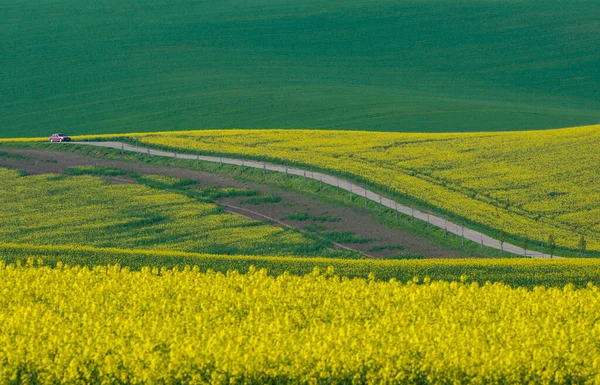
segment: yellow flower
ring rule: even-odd
[[[341,278],[328,272],[301,276],[283,274],[275,278],[256,268],[247,274],[202,273],[191,269],[163,270],[158,274],[146,268],[136,272],[114,266],[90,268],[64,265],[59,269],[26,264],[0,266],[0,383],[39,381],[45,383],[227,383],[234,382],[349,383],[468,383],[592,383],[599,377],[600,315],[600,290],[594,285],[584,288],[513,288],[500,283],[482,285],[425,280],[426,285]]]

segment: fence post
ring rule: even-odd
[[[447,219],[444,219],[444,237],[447,238]]]
[[[366,208],[368,203],[367,198],[367,191],[365,187],[364,196],[364,204]]]
[[[353,193],[352,184],[350,184],[350,200],[352,203],[353,199]]]
[[[427,231],[429,234],[430,230],[430,215],[431,214],[427,213]]]
[[[263,163],[263,175],[266,175],[266,165],[267,164]]]
[[[125,144],[121,143],[121,155],[120,153],[121,158],[123,157],[124,153],[124,145]]]
[[[462,243],[462,247],[464,247],[465,238],[464,235],[464,225],[461,225],[461,229]]]
[[[411,207],[411,213],[412,221],[412,225],[416,224],[415,223],[414,210],[415,209]]]
[[[147,156],[149,162],[150,159],[150,150],[148,147],[147,152]]]
[[[319,191],[323,190],[322,189],[322,185],[323,183],[322,180],[322,176],[320,179]]]
[[[398,212],[397,202],[395,201],[394,200],[395,208],[395,212],[396,220],[398,220],[399,213]]]
[[[198,153],[197,155],[197,163],[199,166],[200,160],[200,158],[198,157],[200,157]]]
[[[303,182],[306,183],[306,171],[304,171],[304,175]]]
[[[545,248],[544,233],[544,227],[543,218],[540,218],[541,232],[541,240],[542,254],[545,252]]]
[[[379,196],[379,213],[381,216],[382,212],[382,198],[383,197]]]
[[[481,243],[481,249],[482,251],[484,246],[483,241],[483,235],[484,234],[480,233]]]

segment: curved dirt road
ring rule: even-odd
[[[325,184],[338,187],[347,191],[381,204],[381,205],[409,216],[414,215],[415,218],[442,229],[446,228],[448,232],[477,243],[481,243],[485,246],[500,250],[502,248],[506,252],[522,256],[526,255],[533,258],[551,258],[551,256],[537,251],[525,250],[521,247],[505,242],[502,246],[498,240],[479,232],[448,221],[443,218],[414,209],[396,202],[346,180],[322,173],[303,170],[265,162],[222,157],[182,154],[135,146],[119,142],[69,142],[74,144],[104,147],[147,154],[154,156],[174,157],[181,159],[197,160],[255,168],[301,176],[320,181]]]

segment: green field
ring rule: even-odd
[[[593,124],[600,120],[600,32],[598,1],[416,0],[377,0],[366,2],[319,0],[303,2],[251,0],[226,0],[197,2],[112,0],[82,1],[4,0],[0,6],[0,137],[44,136],[56,130],[73,134],[154,131],[213,128],[328,128],[400,131],[463,131],[536,129]]]

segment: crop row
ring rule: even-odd
[[[418,277],[429,276],[433,280],[455,281],[465,276],[470,282],[502,282],[513,287],[525,287],[532,288],[536,286],[562,287],[568,284],[583,287],[590,283],[600,285],[600,261],[596,259],[547,259],[543,260],[523,259],[453,259],[385,260],[333,258],[317,257],[203,254],[164,250],[128,249],[70,245],[37,245],[9,243],[1,242],[0,247],[0,259],[8,263],[23,263],[31,257],[39,263],[53,267],[60,263],[90,267],[113,265],[119,265],[134,270],[140,270],[146,267],[165,269],[195,267],[202,271],[216,271],[224,273],[233,270],[246,273],[251,266],[268,271],[269,275],[276,276],[284,274],[305,275],[317,268],[323,270],[333,267],[338,275],[350,278],[365,278],[372,277],[379,281],[388,281],[392,279],[406,282]]]

